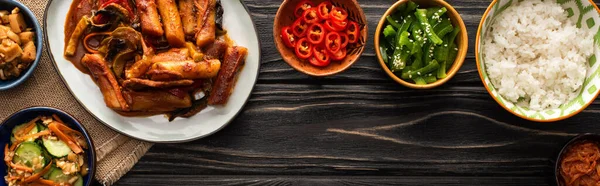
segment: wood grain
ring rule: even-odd
[[[259,81],[244,111],[225,129],[207,138],[184,144],[157,144],[117,185],[499,185],[553,185],[555,157],[564,143],[579,133],[599,132],[600,102],[596,101],[580,114],[565,121],[544,124],[525,121],[510,114],[493,101],[482,85],[476,67],[473,53],[474,39],[481,16],[491,1],[487,0],[448,0],[461,14],[468,27],[470,51],[463,67],[451,81],[439,88],[423,91],[407,89],[395,83],[379,67],[371,40],[360,60],[346,72],[327,78],[312,78],[295,71],[284,62],[274,48],[272,32],[273,19],[282,0],[245,0],[257,27],[263,50]],[[375,28],[380,17],[394,0],[358,0],[367,16],[368,27]],[[373,38],[374,30],[370,28],[369,38]]]

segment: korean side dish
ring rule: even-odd
[[[354,21],[348,19],[348,13],[344,8],[335,6],[329,1],[324,1],[316,6],[312,1],[307,0],[299,2],[294,11],[295,19],[293,24],[282,28],[280,36],[287,47],[294,50],[295,54],[299,59],[306,60],[312,65],[318,67],[326,67],[333,61],[340,61],[346,58],[347,54],[347,48],[354,44],[358,43],[360,35],[360,25]]]
[[[554,1],[529,0],[519,2],[511,6],[499,14],[491,24],[488,32],[483,38],[482,53],[488,75],[492,83],[502,97],[518,105],[535,110],[554,109],[577,97],[584,82],[588,68],[587,61],[593,53],[593,34],[588,28],[577,28],[576,24],[569,18],[567,11]]]
[[[37,185],[63,185],[82,186],[84,182],[83,177],[87,175],[89,170],[87,159],[86,151],[89,147],[84,136],[81,132],[71,129],[55,115],[51,116],[40,116],[26,123],[16,126],[12,131],[9,144],[4,147],[4,161],[8,167],[7,174],[4,178],[6,183],[10,186]]]
[[[420,8],[415,2],[409,1],[406,3],[402,4],[396,8],[395,12],[387,16],[383,31],[380,40],[380,50],[383,60],[394,74],[404,80],[412,82],[418,85],[425,85],[447,77],[447,71],[453,64],[458,53],[458,48],[455,41],[460,31],[460,27],[454,27],[448,15],[446,7],[436,7]]]
[[[23,14],[21,13],[19,8],[15,8],[11,11],[5,10],[0,10],[0,80],[10,80],[19,77],[23,71],[27,70],[35,60],[37,51],[34,42],[34,38],[36,34],[32,31],[33,29],[27,25]]]
[[[600,160],[600,149],[597,143],[590,141],[583,141],[573,145],[566,151],[566,154],[564,154],[560,163],[560,175],[562,179],[561,184],[565,186],[594,186],[600,184],[600,164],[598,164]]]
[[[190,117],[200,112],[209,105],[224,105],[228,102],[239,73],[243,67],[248,53],[247,47],[235,46],[222,26],[223,10],[219,0],[74,0],[68,13],[65,28],[65,45],[64,56],[81,71],[90,75],[102,92],[106,106],[124,116],[142,116],[165,114],[172,120],[178,117]]]

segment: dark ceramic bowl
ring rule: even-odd
[[[43,44],[42,37],[43,33],[39,23],[34,13],[28,8],[24,5],[18,1],[14,0],[0,0],[0,10],[5,10],[12,11],[16,7],[18,7],[23,15],[28,26],[32,28],[35,33],[35,39],[34,43],[36,47],[36,57],[35,61],[31,64],[29,68],[23,72],[19,77],[9,80],[0,80],[0,91],[7,90],[15,87],[21,84],[27,80],[33,73],[39,62],[41,57]]]
[[[89,145],[89,149],[85,151],[88,156],[89,174],[83,177],[84,181],[84,185],[89,186],[93,181],[94,176],[96,169],[96,157],[94,149],[94,145],[89,135],[84,127],[74,118],[65,112],[54,108],[46,107],[30,107],[17,112],[10,116],[0,124],[0,146],[4,147],[8,143],[10,142],[10,138],[13,128],[17,125],[28,122],[36,117],[41,115],[50,116],[55,113],[65,124],[71,128],[80,132],[85,136],[86,141]],[[7,175],[7,166],[3,161],[0,165],[0,176],[2,179],[0,182],[0,186],[6,186],[7,184],[4,180],[4,176]],[[0,148],[0,154],[4,155],[4,148]]]
[[[554,169],[556,184],[557,186],[561,186],[565,185],[562,177],[560,174],[560,165],[564,155],[573,144],[576,144],[583,141],[587,141],[600,142],[600,135],[596,134],[586,133],[588,134],[582,134],[577,136],[573,138],[568,142],[564,145],[557,157],[555,167],[555,171]]]

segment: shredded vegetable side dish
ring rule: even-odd
[[[598,164],[598,160],[600,160],[600,149],[596,143],[588,141],[576,144],[571,147],[564,156],[561,162],[560,174],[564,180],[564,185],[571,186],[596,185],[600,180],[600,164]]]
[[[81,71],[90,75],[98,86],[104,97],[104,101],[109,108],[125,116],[144,116],[165,114],[172,120],[178,117],[191,117],[210,105],[225,105],[230,97],[239,73],[243,67],[248,53],[247,48],[236,46],[221,25],[224,11],[219,0],[93,0],[73,0],[65,26],[65,43],[64,56]]]
[[[8,168],[5,178],[6,183],[10,186],[35,185],[65,185],[82,186],[84,181],[82,177],[87,175],[89,171],[86,152],[88,145],[82,133],[72,129],[67,126],[55,115],[51,116],[40,116],[26,123],[17,126],[13,129],[10,140],[10,144],[6,144],[4,148],[4,161]]]

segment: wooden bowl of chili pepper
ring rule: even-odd
[[[459,13],[449,4],[443,0],[400,0],[390,7],[382,17],[375,32],[375,44],[376,54],[381,66],[388,75],[397,82],[407,87],[417,89],[430,89],[442,85],[456,74],[464,62],[468,48],[468,37],[465,25]]]
[[[284,0],[277,13],[275,18],[273,31],[275,44],[283,59],[285,61],[296,70],[311,76],[320,77],[333,75],[341,72],[349,68],[352,64],[356,62],[364,50],[365,44],[367,41],[367,21],[363,11],[356,0]]]

